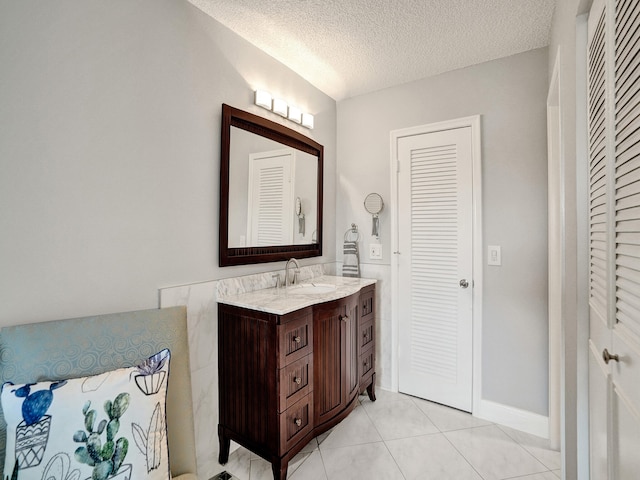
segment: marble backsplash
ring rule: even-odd
[[[282,282],[284,282],[285,274],[285,270],[281,270],[263,273],[219,280],[217,283],[217,295],[222,296],[241,294],[274,287],[275,283],[274,275],[279,275]],[[325,274],[322,264],[300,267],[297,277],[298,283],[308,281],[315,277],[321,276]]]

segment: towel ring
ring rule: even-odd
[[[344,241],[352,241],[358,242],[360,239],[360,234],[358,230],[358,226],[354,223],[352,223],[351,228],[350,228],[345,232],[344,237]],[[356,238],[354,239],[349,236],[354,235],[355,233]]]

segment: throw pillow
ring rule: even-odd
[[[15,385],[10,382],[3,384],[0,396],[7,426],[7,447],[3,478],[26,480],[108,480],[129,480],[133,479],[164,480],[169,478],[168,448],[166,434],[166,396],[168,380],[170,351],[166,349],[149,358],[138,366],[114,370],[95,376],[55,381]]]

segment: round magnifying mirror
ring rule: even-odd
[[[378,214],[383,210],[384,204],[382,197],[376,193],[370,193],[365,199],[364,204],[365,208],[372,216],[372,236],[379,237],[379,219]]]
[[[301,201],[300,197],[297,197],[296,200],[296,205],[295,209],[296,211],[296,215],[298,215],[298,217],[301,213]]]
[[[371,193],[365,198],[364,205],[366,210],[371,214],[375,215],[379,214],[382,210],[384,205],[382,197],[376,193]]]

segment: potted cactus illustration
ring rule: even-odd
[[[160,403],[157,403],[153,412],[151,418],[148,428],[143,428],[138,424],[132,422],[132,431],[135,443],[146,460],[147,468],[148,473],[156,469],[160,466],[163,441],[165,436],[164,419],[161,410]]]
[[[45,415],[53,400],[53,391],[66,384],[66,380],[51,383],[48,389],[31,392],[34,383],[27,384],[12,391],[17,397],[24,398],[21,409],[23,420],[16,429],[16,460],[20,470],[39,465],[44,455],[48,441],[51,422],[51,415]]]
[[[166,373],[163,368],[169,356],[169,349],[165,349],[148,358],[135,368],[137,373],[134,378],[137,385],[140,390],[147,395],[151,395],[157,393],[160,389],[166,377]]]
[[[67,453],[61,452],[55,455],[51,458],[46,466],[42,475],[42,480],[80,480],[81,475],[80,470],[71,468],[71,461],[70,457]]]
[[[86,444],[77,448],[75,452],[75,460],[93,467],[92,480],[104,480],[112,478],[119,478],[126,480],[131,479],[131,464],[122,465],[127,454],[129,441],[124,437],[116,438],[120,425],[120,419],[129,406],[130,397],[128,393],[121,393],[112,401],[108,399],[105,403],[104,408],[109,420],[102,419],[96,427],[97,411],[90,409],[91,401],[86,402],[82,410],[86,432],[79,429],[72,438],[77,443]],[[106,436],[106,441],[103,445],[101,437],[104,432]]]

